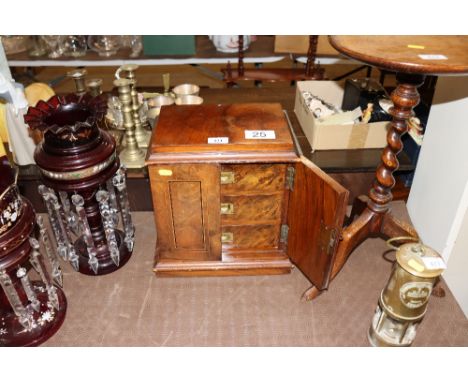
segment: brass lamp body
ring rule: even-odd
[[[369,343],[374,346],[410,346],[415,339],[417,327],[426,313],[428,301],[435,283],[445,267],[443,260],[438,253],[421,243],[410,243],[400,246],[397,250],[395,264],[388,282],[381,293],[378,303],[368,334]]]

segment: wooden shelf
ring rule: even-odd
[[[130,49],[122,49],[118,51],[116,55],[109,57],[101,57],[95,51],[88,50],[85,56],[80,58],[66,57],[61,57],[56,59],[52,59],[45,57],[34,58],[29,56],[27,52],[10,55],[7,57],[9,66],[14,67],[64,66],[119,66],[125,63],[136,63],[140,65],[173,65],[196,64],[225,64],[229,61],[233,62],[237,61],[237,52],[233,53],[226,53],[218,52],[207,36],[200,35],[196,37],[196,54],[193,56],[186,55],[174,56],[149,56],[141,55],[135,58],[130,58]],[[258,36],[256,41],[252,42],[250,47],[245,53],[245,62],[252,63],[265,63],[281,61],[286,55],[274,53],[274,35],[269,36]]]

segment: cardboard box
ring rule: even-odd
[[[338,107],[341,107],[344,91],[344,82],[326,81],[299,81],[297,84],[294,111],[309,142],[313,151],[318,150],[347,149],[372,148],[381,148],[386,146],[387,142],[386,138],[388,129],[391,124],[388,122],[382,122],[351,124],[329,124],[314,117],[313,113],[309,109],[302,95],[302,91],[307,91]]]
[[[276,35],[275,38],[274,49],[275,53],[293,53],[302,55],[306,55],[308,51],[309,45],[309,35]],[[340,54],[333,48],[329,42],[328,36],[324,35],[320,35],[318,39],[317,50],[317,55],[332,56],[336,56]]]

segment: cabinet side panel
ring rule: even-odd
[[[154,214],[158,247],[164,252],[165,251],[173,249],[174,245],[174,241],[172,225],[172,215],[169,206],[170,201],[169,196],[168,188],[166,180],[162,181],[159,179],[157,166],[149,166],[149,173],[151,186]]]
[[[175,247],[178,249],[205,249],[204,225],[202,213],[201,188],[200,182],[194,181],[170,181],[169,186],[174,236],[175,238]]]
[[[162,164],[149,166],[154,209],[157,232],[157,239],[158,255],[156,261],[162,260],[175,261],[198,261],[221,260],[219,183],[219,167],[214,164]]]

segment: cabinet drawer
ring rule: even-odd
[[[250,225],[255,225],[269,223],[279,223],[281,218],[283,194],[274,194],[272,195],[263,195],[241,196],[222,195],[220,211],[221,215],[221,225],[241,225],[245,224]]]
[[[279,224],[276,225],[261,225],[227,226],[223,226],[221,237],[222,245],[231,248],[271,249],[279,246]]]
[[[271,193],[283,191],[285,187],[285,175],[286,165],[282,164],[245,164],[241,165],[222,165],[220,177],[221,189],[221,194],[225,195],[234,194],[254,194]]]

